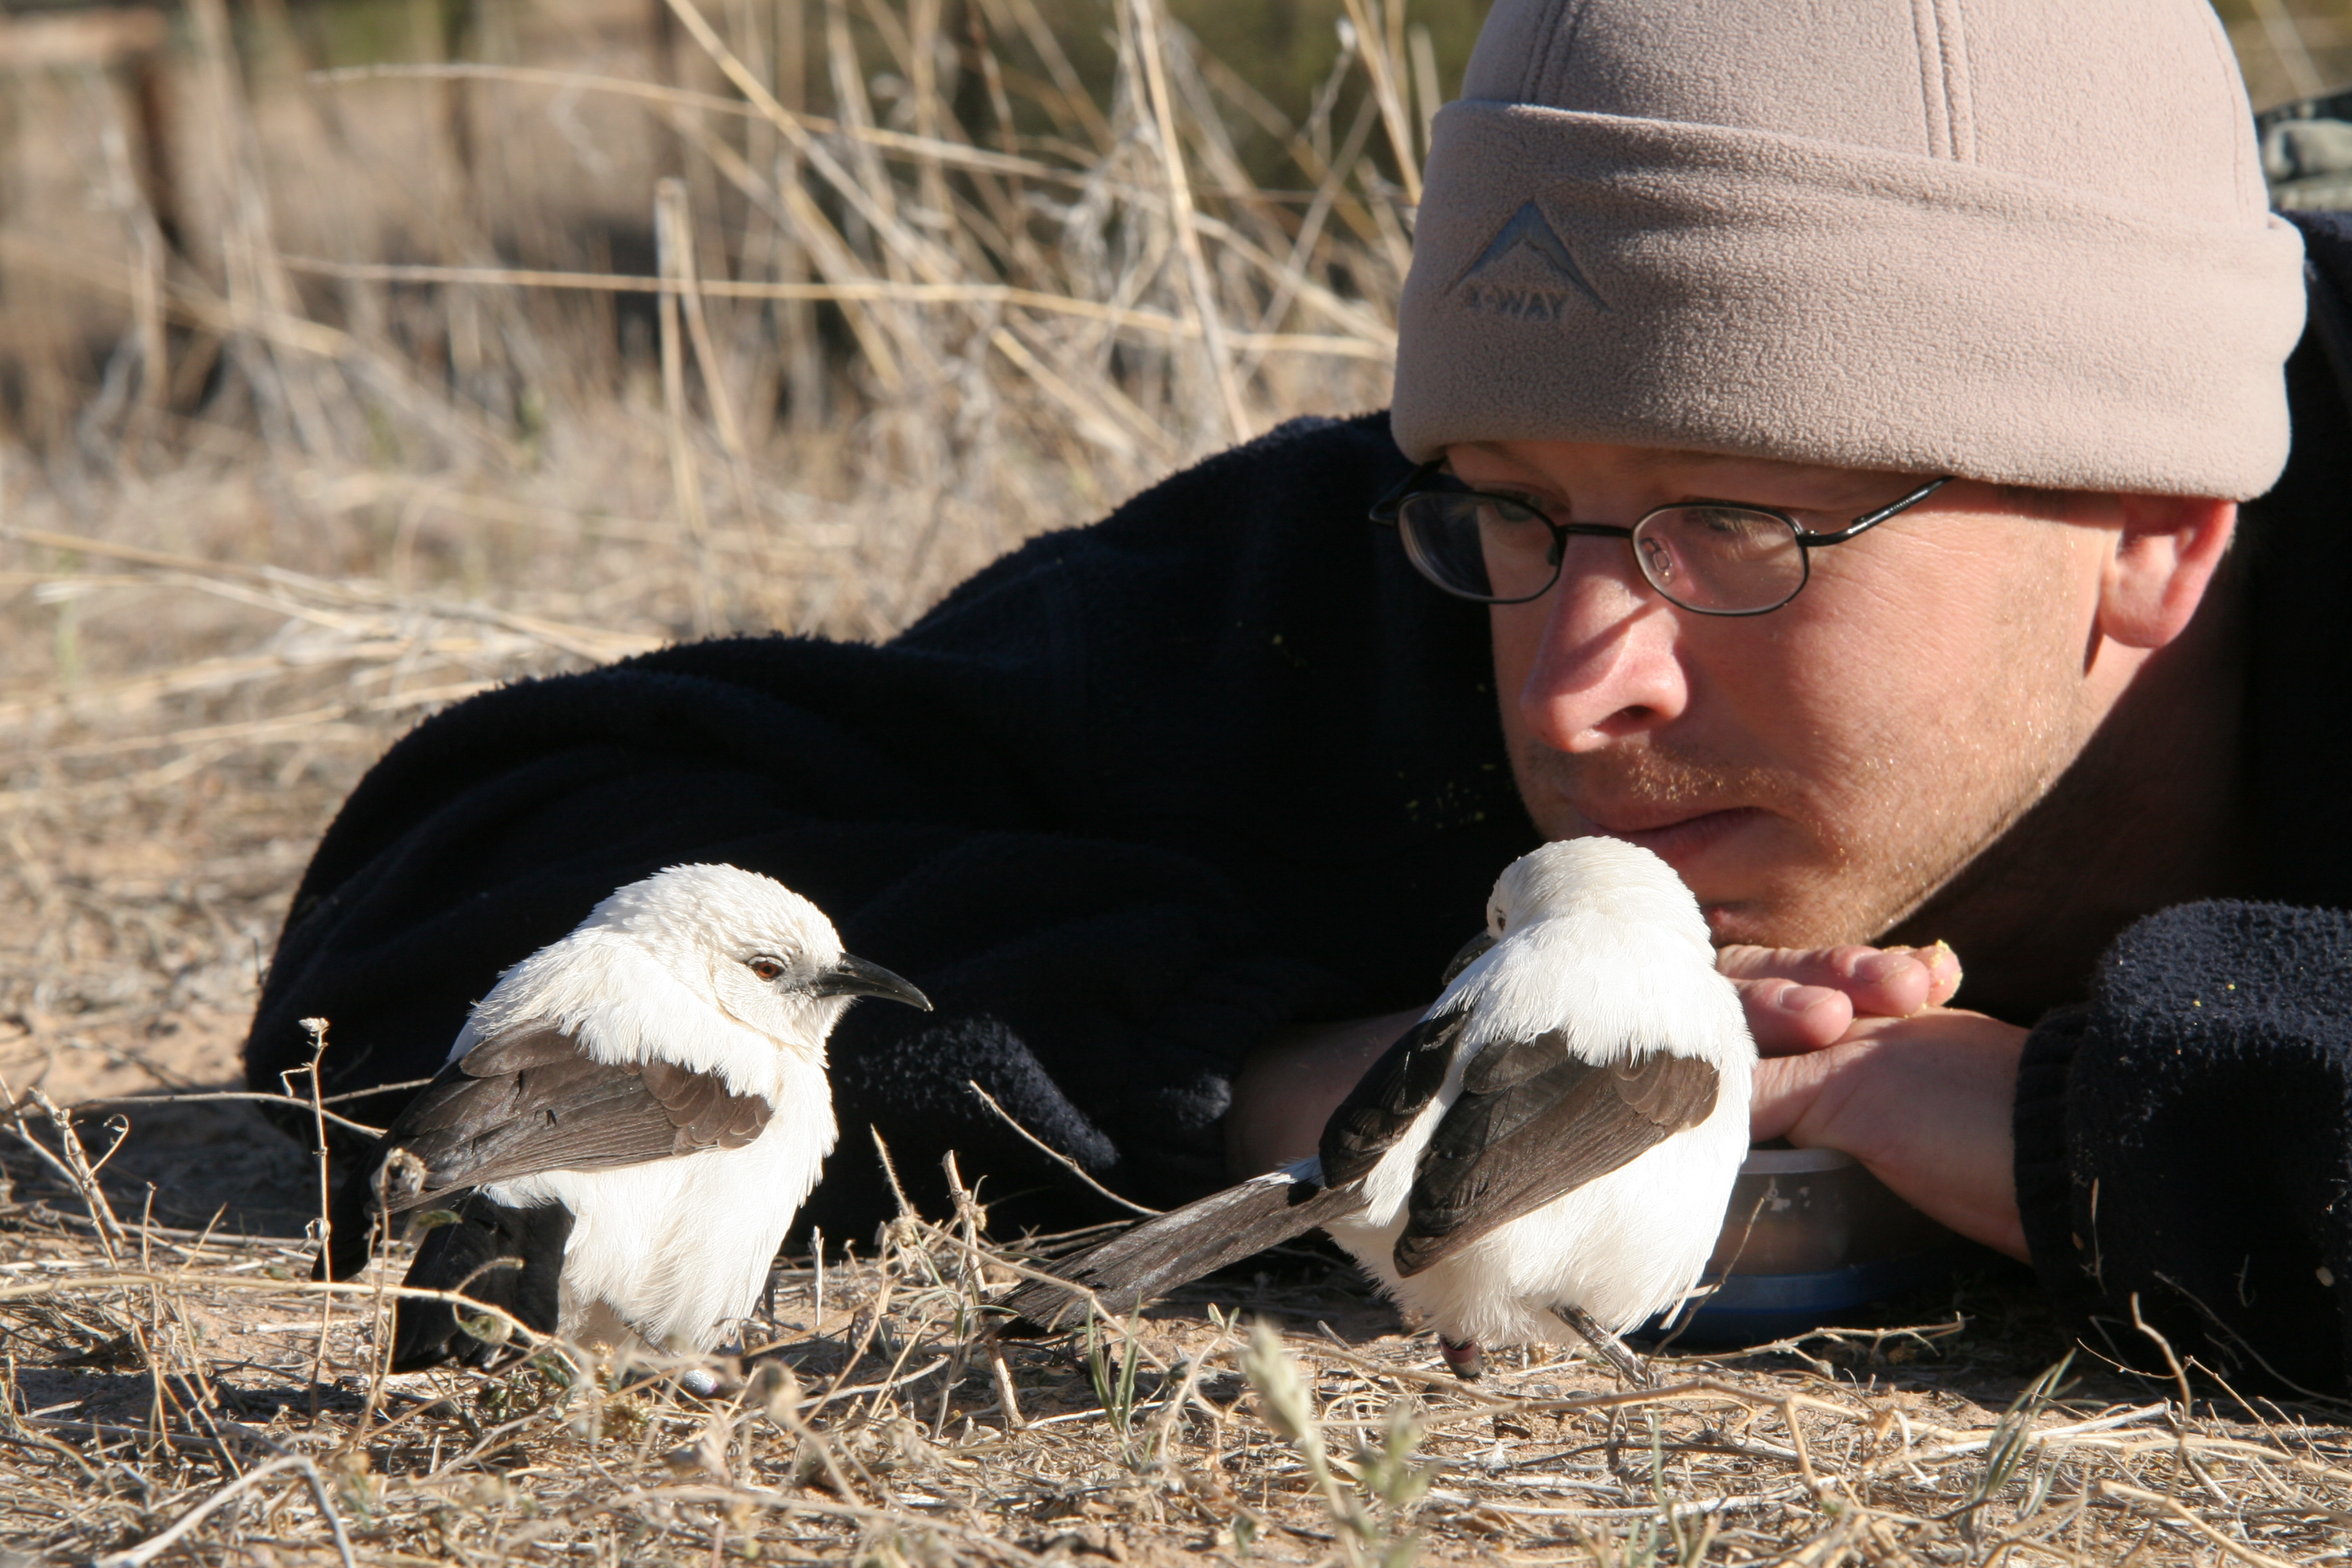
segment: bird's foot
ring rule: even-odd
[[[1583,1308],[1557,1304],[1551,1310],[1586,1341],[1592,1350],[1629,1384],[1638,1387],[1654,1387],[1657,1380],[1652,1369],[1614,1334],[1601,1326]]]
[[[1454,1342],[1441,1335],[1438,1341],[1442,1355],[1448,1368],[1459,1380],[1473,1381],[1482,1378],[1484,1371],[1484,1358],[1482,1347],[1475,1341]]]

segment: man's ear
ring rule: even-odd
[[[2113,498],[2122,515],[2122,527],[2100,584],[2099,630],[2123,646],[2152,650],[2166,646],[2189,626],[2223,558],[2235,529],[2237,502],[2212,499],[2124,494]]]

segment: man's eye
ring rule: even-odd
[[[758,957],[748,961],[748,966],[761,982],[772,982],[784,973],[783,965],[772,958]]]

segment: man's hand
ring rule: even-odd
[[[1954,1230],[2021,1259],[2028,1257],[2015,1199],[2011,1118],[2025,1031],[1977,1014],[1945,1007],[1960,984],[1961,968],[1951,950],[1940,943],[1925,949],[1842,948],[1807,951],[1735,946],[1719,950],[1718,969],[1736,982],[1759,1052],[1750,1136],[1850,1152],[1902,1199]]]
[[[1959,962],[1950,948],[1939,942],[1932,947],[1876,949],[1857,944],[1817,951],[1735,945],[1718,949],[1717,969],[1736,983],[1759,1050],[1768,1056],[1818,1049],[1842,1040],[1857,1017],[1904,1017],[1948,1003],[1962,981]]]

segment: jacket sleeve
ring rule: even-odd
[[[1004,1225],[1081,1224],[1116,1214],[1003,1124],[972,1085],[1113,1191],[1160,1207],[1223,1183],[1223,1117],[1242,1053],[1288,1020],[1397,1003],[1343,982],[1250,879],[1285,847],[1259,853],[1251,788],[1329,816],[1323,794],[1264,762],[1282,712],[1247,710],[1270,652],[1221,585],[1237,574],[1222,551],[1328,527],[1362,535],[1364,496],[1403,466],[1380,429],[1358,424],[1274,438],[1175,479],[1096,528],[1045,537],[966,584],[908,633],[881,647],[778,637],[716,640],[482,696],[432,719],[394,746],[363,780],[325,837],[293,902],[246,1050],[248,1079],[266,1088],[309,1053],[299,1019],[331,1021],[326,1081],[335,1091],[431,1076],[465,1016],[504,968],[570,929],[612,889],[672,863],[722,860],[776,876],[828,911],[850,950],[914,978],[939,1012],[853,1006],[829,1048],[840,1144],[799,1224],[862,1238],[893,1206],[874,1154],[878,1133],[914,1201],[936,1213],[949,1150]],[[1426,986],[1465,914],[1448,906],[1427,936]],[[359,1101],[362,1120],[388,1121],[402,1095]],[[1349,598],[1307,576],[1301,603]],[[1427,816],[1429,790],[1394,784]]]
[[[2352,912],[2213,900],[2176,907],[2132,926],[2104,957],[2089,1001],[2050,1016],[2029,1037],[2015,1113],[2018,1194],[2035,1268],[2055,1304],[2089,1342],[2159,1374],[2168,1369],[2155,1335],[2242,1389],[2342,1394],[2352,1362],[2346,1325],[2352,1295]]]

